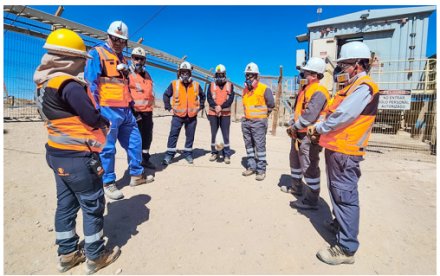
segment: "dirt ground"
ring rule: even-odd
[[[322,185],[319,211],[298,211],[289,207],[289,202],[296,199],[291,195],[280,192],[279,186],[288,183],[290,171],[288,162],[289,140],[283,128],[279,128],[277,136],[267,135],[267,179],[258,183],[254,178],[241,176],[245,152],[239,123],[231,123],[231,146],[235,152],[230,165],[208,161],[210,140],[208,120],[199,118],[194,146],[196,160],[192,166],[179,157],[167,168],[159,167],[155,182],[133,188],[128,185],[126,153],[119,147],[117,155],[116,168],[119,186],[125,195],[125,200],[107,202],[104,233],[110,246],[119,245],[123,253],[114,264],[98,272],[98,274],[356,274],[436,274],[436,164],[434,158],[419,158],[417,153],[404,158],[397,154],[367,153],[366,160],[361,163],[362,175],[359,185],[361,205],[360,234],[360,247],[353,265],[329,266],[319,261],[314,254],[335,238],[323,228],[323,221],[332,215],[326,182],[323,158],[321,153]],[[4,146],[4,274],[57,274],[55,237],[53,225],[56,202],[54,178],[45,161],[46,132],[41,122],[5,123]],[[154,138],[152,147],[153,161],[159,164],[165,150],[171,117],[155,117]],[[79,265],[65,274],[83,274],[83,266]],[[82,236],[82,217],[80,213],[77,220],[77,233]],[[184,133],[180,134],[178,148],[183,149]]]

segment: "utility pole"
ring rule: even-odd
[[[278,79],[278,87],[276,95],[275,103],[275,107],[273,111],[273,116],[272,129],[271,134],[274,136],[276,136],[276,132],[278,121],[280,104],[282,93],[283,73],[283,68],[284,67],[280,66],[280,75]]]

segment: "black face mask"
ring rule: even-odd
[[[189,84],[187,83],[191,82],[192,78],[191,77],[191,73],[189,72],[184,72],[186,71],[182,72],[181,72],[179,77],[181,81],[185,84]]]
[[[216,74],[214,80],[215,78],[215,83],[220,86],[225,84],[227,80],[225,75],[223,74]]]

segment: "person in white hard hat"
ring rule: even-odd
[[[153,133],[153,115],[154,101],[155,99],[153,89],[153,82],[151,76],[145,69],[146,61],[146,53],[144,49],[140,47],[137,47],[132,50],[131,57],[131,61],[129,78],[130,84],[129,83],[130,92],[134,102],[133,109],[134,107],[134,114],[137,120],[138,127],[142,138],[142,161],[141,165],[147,168],[156,169],[155,165],[150,160],[150,154],[149,152],[152,141]]]
[[[198,112],[204,109],[205,95],[199,83],[192,79],[192,73],[193,67],[189,62],[185,61],[179,65],[177,75],[178,79],[171,82],[171,83],[164,93],[163,96],[164,105],[165,109],[173,114],[171,122],[171,127],[167,144],[167,149],[162,164],[166,166],[170,164],[177,151],[177,143],[180,131],[183,125],[185,127],[186,141],[183,156],[189,164],[193,164],[193,145],[197,123],[197,118]]]
[[[249,176],[256,173],[256,180],[261,181],[265,179],[266,173],[266,136],[268,125],[268,116],[275,106],[273,95],[271,89],[259,81],[259,70],[258,65],[252,62],[245,66],[245,81],[242,99],[245,116],[242,119],[242,132],[246,150],[247,158],[246,170],[241,174],[244,176]]]
[[[330,198],[333,208],[334,220],[325,223],[328,229],[336,235],[336,245],[318,251],[317,256],[321,261],[331,265],[344,264],[351,264],[355,262],[354,255],[359,247],[358,235],[359,231],[359,216],[360,210],[359,206],[358,183],[361,173],[359,164],[363,159],[377,111],[379,95],[379,88],[367,73],[370,68],[370,50],[367,45],[361,42],[352,42],[342,45],[340,57],[337,61],[341,73],[337,76],[337,80],[344,83],[345,87],[337,92],[331,102],[326,109],[326,118],[309,129],[310,135],[320,135],[319,143],[325,150],[326,168]]]
[[[318,209],[318,205],[320,190],[320,179],[319,154],[322,149],[317,140],[307,136],[307,127],[312,125],[325,116],[323,111],[330,98],[328,90],[318,82],[323,78],[325,70],[326,64],[323,59],[316,57],[310,58],[305,66],[301,67],[301,85],[293,109],[293,113],[294,117],[288,130],[291,137],[290,163],[292,182],[292,186],[282,186],[281,190],[301,197],[303,193],[303,178],[305,183],[305,198],[291,203],[292,208],[309,209],[315,210]]]
[[[224,65],[218,64],[215,69],[214,81],[209,84],[207,91],[207,99],[209,106],[208,115],[207,115],[211,128],[211,156],[209,161],[221,160],[223,155],[225,164],[230,164],[231,151],[230,148],[229,136],[231,116],[231,106],[233,102],[235,94],[234,93],[234,87],[231,82],[228,81],[226,75],[226,69]],[[216,149],[216,135],[220,128],[223,138],[224,144],[224,148],[220,151]]]
[[[96,101],[96,108],[107,118],[111,121],[111,129],[106,142],[105,146],[100,155],[103,167],[105,172],[103,176],[104,189],[105,195],[112,199],[117,200],[123,198],[123,194],[116,186],[116,175],[114,169],[115,165],[116,141],[118,140],[127,153],[129,166],[129,174],[131,175],[130,186],[134,186],[153,181],[154,177],[151,175],[146,176],[141,165],[142,155],[142,143],[140,134],[130,106],[133,104],[129,89],[128,76],[128,66],[122,52],[127,45],[128,39],[128,29],[125,23],[121,21],[116,21],[111,23],[107,31],[108,37],[105,43],[99,44],[88,52],[93,57],[88,60],[85,69],[85,78]]]

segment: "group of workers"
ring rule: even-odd
[[[85,273],[91,274],[115,261],[120,255],[120,247],[106,248],[103,237],[105,195],[114,201],[123,198],[122,192],[116,187],[115,160],[117,139],[127,153],[130,187],[154,181],[154,176],[146,170],[157,168],[150,160],[150,147],[152,142],[154,97],[152,78],[146,70],[146,51],[139,47],[132,49],[130,65],[121,53],[128,43],[128,27],[121,21],[114,21],[108,28],[106,41],[95,46],[88,53],[81,37],[71,30],[57,29],[49,35],[44,46],[47,51],[35,73],[37,107],[46,124],[48,139],[46,146],[46,159],[56,178],[57,206],[55,216],[55,231],[58,248],[57,270],[63,272],[85,261]],[[316,254],[324,262],[334,264],[355,262],[353,256],[358,247],[359,208],[357,186],[360,175],[359,163],[362,159],[377,107],[377,87],[368,76],[369,51],[365,44],[351,46],[354,42],[343,45],[338,63],[344,72],[337,77],[347,85],[330,100],[330,94],[319,82],[325,70],[325,61],[312,57],[302,69],[301,90],[298,95],[294,109],[294,117],[288,130],[292,140],[290,158],[292,185],[281,190],[298,195],[302,194],[304,176],[306,192],[305,198],[292,204],[294,208],[317,209],[320,189],[319,153],[324,146],[328,181],[335,219],[328,225],[337,233],[338,244]],[[176,146],[181,127],[185,126],[186,141],[183,155],[188,163],[193,164],[193,146],[198,113],[203,110],[206,98],[209,105],[207,115],[211,128],[211,161],[222,160],[230,165],[231,152],[229,138],[231,108],[234,98],[234,85],[227,79],[225,65],[219,64],[215,69],[214,81],[210,83],[206,96],[199,83],[192,79],[193,66],[184,60],[179,66],[176,80],[172,81],[163,96],[165,110],[172,112],[171,127],[162,165],[169,165],[177,151]],[[269,114],[275,106],[272,90],[259,81],[259,67],[251,62],[245,68],[245,82],[242,97],[244,112],[241,124],[247,159],[244,176],[256,175],[256,180],[264,180],[266,175],[266,137]],[[79,248],[79,237],[76,233],[76,216],[80,208],[83,212],[84,248]],[[219,150],[215,144],[218,130],[223,134],[224,148]]]

